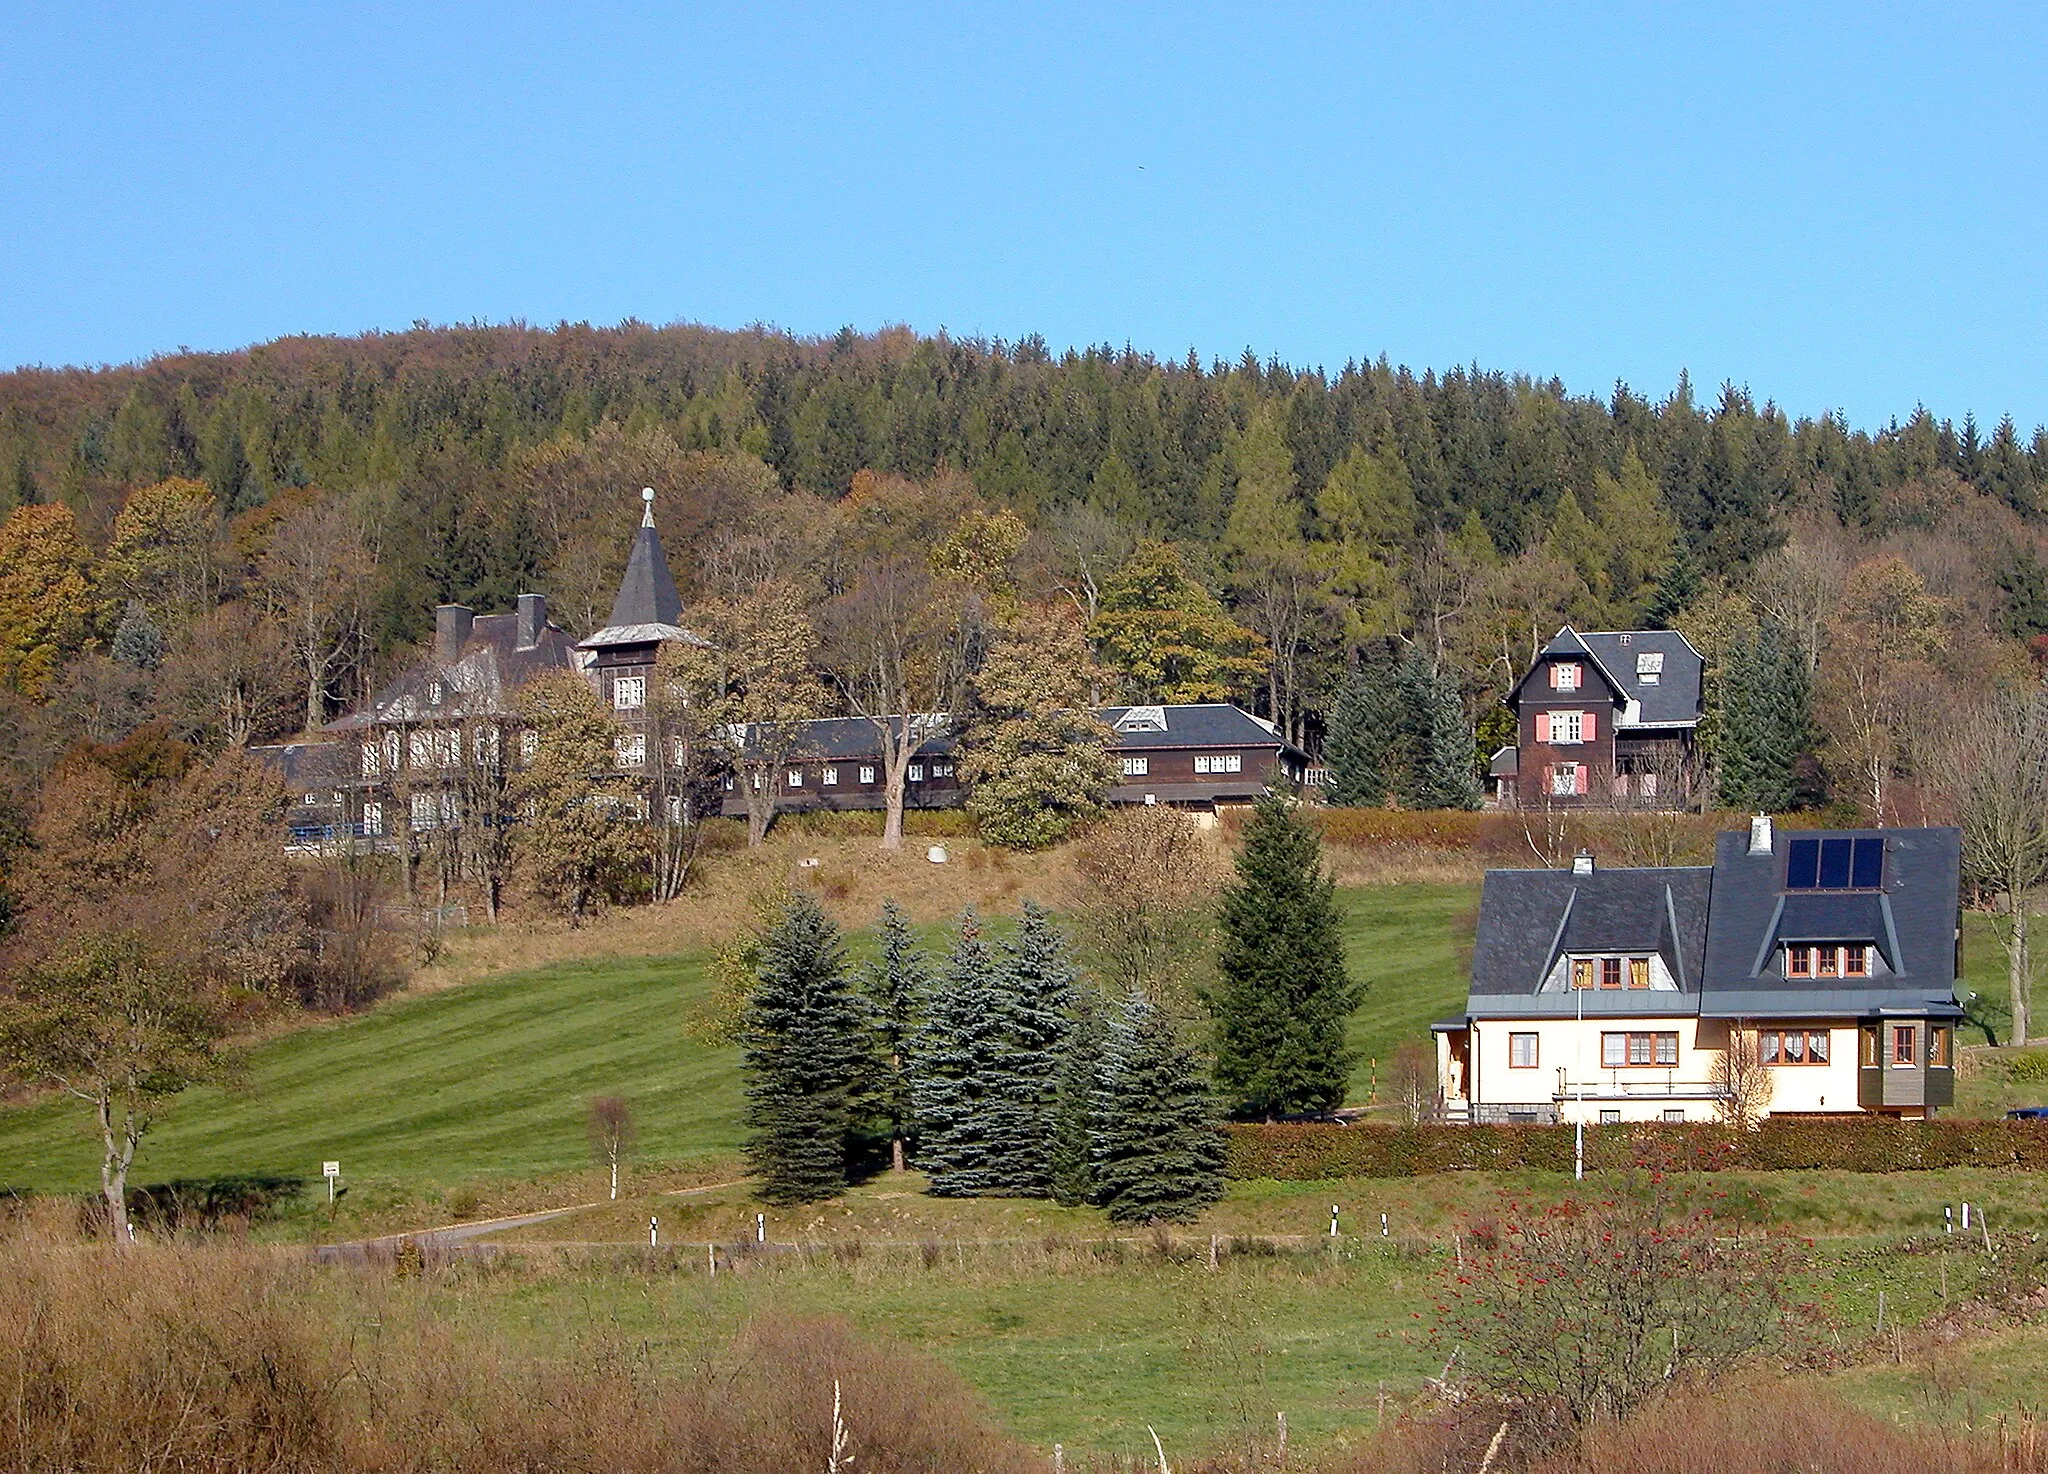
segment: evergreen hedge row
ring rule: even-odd
[[[1876,1173],[1967,1167],[2048,1171],[2048,1123],[1948,1120],[1921,1122],[1776,1120],[1751,1133],[1732,1133],[1715,1125],[1637,1124],[1586,1129],[1586,1158],[1588,1170],[1642,1167],[1676,1171],[1837,1170]],[[1574,1132],[1569,1126],[1460,1126],[1396,1127],[1372,1125],[1234,1124],[1228,1127],[1227,1173],[1232,1177],[1307,1180],[1346,1177],[1407,1177],[1462,1170],[1569,1172],[1573,1166]]]

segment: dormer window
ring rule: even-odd
[[[1663,669],[1664,655],[1660,652],[1639,652],[1636,658],[1636,676],[1640,685],[1659,685]]]
[[[1163,706],[1132,706],[1115,722],[1114,729],[1121,733],[1146,732],[1167,732],[1167,721]]]
[[[443,684],[438,680],[430,683],[428,690],[428,702],[430,706],[441,706],[444,696]]]
[[[1785,950],[1785,976],[1795,978],[1867,977],[1869,973],[1869,946],[1862,943],[1843,944],[1789,944]]]

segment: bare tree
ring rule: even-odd
[[[1962,829],[1962,861],[1965,879],[1990,892],[1999,908],[1998,929],[2007,958],[2012,1018],[2010,1044],[2026,1044],[2031,1030],[2031,990],[2035,972],[2031,943],[2031,895],[2048,880],[2048,695],[2033,691],[2002,693],[1955,722],[1930,774]]]
[[[1901,696],[1909,670],[1931,653],[1940,639],[1945,612],[1942,602],[1928,594],[1920,576],[1897,555],[1885,555],[1858,565],[1849,576],[1837,614],[1828,631],[1828,655],[1823,676],[1824,708],[1833,718],[1833,738],[1856,768],[1866,792],[1873,820],[1885,823],[1887,785],[1897,759]]]
[[[791,579],[772,575],[697,607],[694,618],[708,645],[680,649],[674,658],[677,677],[700,694],[703,705],[703,733],[721,745],[720,759],[730,771],[747,812],[749,846],[762,844],[783,794],[788,764],[805,750],[808,722],[822,714],[825,694],[810,671],[816,642],[800,589]]]
[[[1817,674],[1828,627],[1833,618],[1851,565],[1839,537],[1829,537],[1819,523],[1798,528],[1784,546],[1761,557],[1752,570],[1749,592],[1759,609],[1791,633],[1804,660],[1809,680]]]
[[[1196,1006],[1190,977],[1208,955],[1214,902],[1224,875],[1217,855],[1188,813],[1161,806],[1140,806],[1113,812],[1090,830],[1079,843],[1075,859],[1074,908],[1083,947],[1109,992],[1139,989],[1180,1018],[1192,1017]]]
[[[619,1171],[622,1158],[630,1152],[636,1138],[635,1124],[627,1101],[617,1096],[597,1096],[590,1099],[586,1127],[592,1150],[600,1161],[608,1165],[610,1176],[610,1199],[617,1200],[619,1193]]]
[[[1724,1123],[1741,1130],[1755,1130],[1767,1114],[1775,1091],[1772,1070],[1762,1060],[1759,1034],[1746,1021],[1736,1020],[1729,1022],[1726,1043],[1713,1066],[1713,1081],[1721,1093],[1716,1106],[1717,1115]]]
[[[881,748],[885,814],[882,848],[901,848],[906,784],[910,763],[924,743],[947,728],[962,705],[979,646],[984,640],[978,600],[962,584],[934,576],[923,558],[908,550],[874,556],[847,591],[827,606],[823,660],[849,709],[873,728]]]
[[[704,820],[717,814],[722,805],[720,780],[731,763],[726,741],[718,725],[719,692],[705,682],[708,664],[689,647],[674,642],[661,648],[643,716],[647,750],[648,850],[652,899],[659,903],[673,900],[684,888],[708,832]]]
[[[305,730],[316,731],[325,721],[326,693],[335,669],[362,652],[366,637],[365,621],[377,558],[375,529],[362,506],[350,499],[327,497],[291,515],[274,531],[258,562],[264,591],[305,677]]]
[[[163,708],[183,734],[230,747],[246,746],[255,736],[279,728],[289,717],[294,701],[293,655],[280,624],[263,618],[248,602],[228,602],[198,619],[175,638],[158,678]]]
[[[1098,612],[1102,582],[1128,559],[1136,546],[1136,534],[1129,526],[1083,502],[1063,509],[1052,516],[1042,537],[1044,560],[1061,593],[1073,602],[1085,621],[1092,623]]]

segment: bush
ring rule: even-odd
[[[1836,1170],[1877,1173],[1969,1167],[2048,1170],[2048,1123],[1993,1121],[1778,1120],[1751,1132],[1733,1133],[1716,1125],[1648,1124],[1587,1128],[1585,1157],[1590,1170],[1648,1167],[1677,1171],[1751,1170]],[[1241,1124],[1228,1127],[1227,1173],[1232,1177],[1301,1180],[1347,1177],[1408,1177],[1455,1170],[1572,1170],[1575,1143],[1571,1127],[1523,1126],[1392,1127],[1371,1125]]]
[[[2036,1083],[2048,1081],[2048,1050],[2036,1050],[2013,1054],[2006,1061],[2006,1070],[2010,1080],[2021,1083]]]
[[[867,1474],[947,1474],[1034,1469],[1038,1463],[995,1431],[978,1397],[955,1375],[922,1357],[862,1340],[840,1321],[760,1320],[725,1350],[670,1376],[650,1370],[635,1346],[595,1340],[534,1361],[452,1328],[431,1313],[428,1291],[375,1274],[323,1274],[296,1256],[173,1248],[136,1255],[20,1237],[5,1245],[9,1272],[0,1278],[0,1408],[0,1468],[102,1474],[146,1468],[213,1474],[253,1470],[391,1474],[461,1469],[555,1470],[565,1474],[769,1474],[829,1468],[836,1389],[853,1467]]]

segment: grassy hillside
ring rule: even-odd
[[[146,1143],[135,1173],[138,1182],[253,1172],[317,1174],[322,1159],[340,1159],[351,1180],[456,1183],[482,1174],[558,1172],[587,1162],[581,1114],[591,1093],[619,1093],[634,1102],[645,1158],[669,1161],[737,1148],[740,1140],[737,1055],[685,1037],[683,1016],[710,988],[703,952],[676,957],[616,959],[557,965],[386,1004],[367,1016],[304,1029],[255,1050],[240,1088],[197,1090],[176,1102]],[[1464,990],[1458,919],[1475,903],[1469,887],[1393,886],[1346,890],[1348,954],[1370,989],[1352,1031],[1364,1055],[1385,1061],[1402,1038],[1425,1037],[1428,1021],[1456,1008]],[[53,1100],[0,1115],[0,1183],[26,1189],[89,1188],[95,1180],[97,1158],[86,1115],[71,1101]],[[1363,1100],[1372,1068],[1362,1060],[1354,1093]]]

